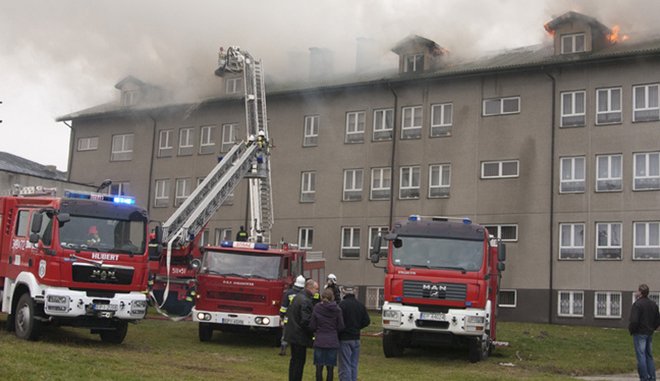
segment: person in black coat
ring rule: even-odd
[[[641,284],[635,294],[636,300],[633,304],[631,309],[629,325],[629,331],[633,338],[634,348],[637,360],[638,373],[641,380],[655,380],[655,376],[656,372],[652,352],[652,337],[654,332],[660,325],[660,313],[658,309],[658,305],[652,300],[648,298],[649,288],[646,284]]]
[[[339,332],[340,347],[339,364],[339,377],[340,381],[357,381],[359,355],[360,351],[360,330],[370,325],[370,318],[365,306],[355,298],[353,286],[345,285],[343,288],[345,295],[343,300],[339,304],[340,309],[341,307],[344,323],[344,329]]]
[[[289,365],[289,381],[301,381],[306,360],[306,352],[308,347],[312,347],[313,343],[313,331],[309,328],[313,311],[313,295],[317,293],[319,288],[318,282],[311,279],[306,281],[304,289],[295,296],[288,308],[287,313],[287,325],[284,336],[285,340],[291,346],[291,357]]]

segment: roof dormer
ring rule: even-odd
[[[441,47],[433,41],[416,35],[411,35],[401,41],[394,47],[391,50],[399,56],[399,73],[408,73],[428,71],[440,67],[442,57],[448,53],[447,50]]]
[[[545,29],[554,36],[554,49],[555,55],[561,55],[583,53],[597,51],[611,44],[608,38],[611,33],[611,30],[594,18],[575,12],[571,11],[555,18],[544,25]]]
[[[121,91],[120,101],[121,105],[127,107],[132,106],[136,104],[140,101],[142,97],[144,92],[143,90],[146,86],[146,84],[134,77],[129,75],[116,84],[114,87]]]

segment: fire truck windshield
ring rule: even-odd
[[[432,268],[433,269],[450,269],[462,271],[477,271],[481,269],[484,256],[484,245],[483,241],[462,240],[442,238],[434,238],[412,237],[400,236],[396,239],[401,241],[401,246],[397,241],[393,247],[392,260],[395,266]]]
[[[272,255],[258,255],[247,253],[240,253],[219,251],[208,251],[205,255],[202,266],[201,272],[206,272],[210,274],[229,276],[236,276],[246,278],[257,278],[275,280],[280,278],[280,269],[281,257]]]
[[[64,248],[69,248],[77,250],[85,250],[124,254],[144,254],[146,242],[146,228],[144,220],[128,220],[77,215],[71,215],[70,220],[59,227],[60,245]]]

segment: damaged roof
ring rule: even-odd
[[[58,170],[51,166],[46,166],[6,152],[0,152],[0,171],[4,171],[21,174],[56,180],[67,181],[67,173]]]

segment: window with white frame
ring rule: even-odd
[[[191,178],[178,178],[175,182],[175,206],[181,205],[190,194],[191,190]]]
[[[392,140],[393,128],[394,109],[381,109],[379,110],[374,110],[373,141]]]
[[[355,259],[360,257],[360,227],[342,227],[341,252],[341,258],[348,258]]]
[[[304,133],[303,146],[307,147],[312,146],[317,146],[318,144],[319,125],[320,121],[320,115],[308,115],[304,117]]]
[[[424,70],[424,53],[418,53],[416,54],[404,55],[404,72],[419,72]]]
[[[647,297],[655,302],[659,307],[660,310],[660,292],[649,292],[648,296]],[[637,301],[636,292],[632,292],[632,303],[636,303],[634,302]]]
[[[216,126],[211,125],[209,126],[202,126],[200,132],[200,149],[199,154],[209,154],[215,152],[215,140],[216,140],[215,136]]]
[[[200,247],[209,246],[210,244],[209,237],[210,239],[210,233],[208,229],[205,229],[202,233],[201,237],[200,238],[199,245]]]
[[[569,34],[561,36],[561,54],[567,54],[585,52],[585,33],[577,33],[575,34]]]
[[[567,317],[584,317],[584,291],[558,291],[558,316]]]
[[[364,143],[365,123],[365,115],[366,115],[364,111],[358,111],[356,112],[350,112],[346,113],[346,124],[345,143]]]
[[[112,142],[111,161],[127,161],[132,160],[134,134],[124,134],[120,135],[114,135],[112,138]]]
[[[308,171],[306,172],[302,172],[301,177],[301,195],[300,202],[315,202],[315,183],[316,171]]]
[[[656,260],[660,259],[660,222],[656,221],[650,222],[634,222],[634,235],[633,258],[635,260]]]
[[[621,318],[621,292],[595,292],[594,313],[594,318]]]
[[[613,154],[611,155],[596,155],[597,174],[596,179],[596,192],[614,192],[622,190],[622,154]]]
[[[233,240],[232,232],[232,228],[216,228],[215,231],[215,239],[214,241],[216,246],[220,246],[223,240],[224,241],[229,241]]]
[[[366,287],[366,294],[365,305],[367,309],[373,310],[377,309],[381,309],[384,302],[384,287]]]
[[[449,136],[451,135],[453,120],[453,103],[445,103],[443,104],[437,104],[431,105],[431,121],[430,136],[433,137]]]
[[[508,160],[506,161],[489,161],[481,163],[481,179],[507,178],[518,177],[520,172],[518,171],[519,165],[519,160]]]
[[[517,305],[517,290],[510,290],[500,289],[498,296],[498,307],[511,308],[515,308]]]
[[[192,155],[194,152],[194,128],[183,128],[179,130],[179,142],[178,155]]]
[[[113,181],[111,185],[107,188],[107,191],[109,195],[128,195],[129,193],[129,187],[130,183],[125,181]]]
[[[77,150],[80,151],[86,151],[97,150],[98,146],[98,137],[86,137],[84,138],[80,138],[78,139]]]
[[[234,123],[229,124],[224,124],[222,127],[222,139],[221,152],[227,152],[233,147],[236,142],[237,131],[238,129],[238,125]]]
[[[158,157],[167,157],[172,156],[173,152],[173,148],[174,131],[170,129],[166,130],[161,130],[159,133],[159,140]]]
[[[368,258],[373,249],[374,239],[379,236],[384,237],[389,231],[389,226],[369,226],[369,251],[367,254]],[[388,241],[384,239],[381,239],[380,246],[380,252],[383,254],[387,253],[388,245]]]
[[[154,207],[165,207],[169,206],[169,195],[170,179],[159,179],[155,181],[155,186]]]
[[[305,250],[312,250],[313,244],[313,238],[314,232],[313,228],[309,227],[299,227],[298,232],[298,245],[300,249]]]
[[[660,189],[660,152],[650,152],[646,153],[634,153],[634,173],[633,190],[655,190]]]
[[[559,227],[559,259],[564,260],[583,260],[585,247],[584,244],[584,237],[585,227],[584,223],[562,223]]]
[[[225,79],[226,91],[227,94],[235,94],[241,91],[242,78],[240,77],[236,77],[234,78],[227,78]]]
[[[343,201],[358,201],[362,199],[363,181],[363,169],[349,169],[344,171],[344,182],[343,197]]]
[[[387,200],[390,198],[391,186],[391,168],[372,168],[371,173],[371,181],[370,200]]]
[[[518,240],[518,225],[514,224],[488,224],[484,225],[490,234],[497,238],[507,242],[514,242]]]
[[[564,157],[560,159],[560,170],[561,174],[560,183],[560,193],[581,193],[585,191],[585,158],[582,156],[578,157]]]
[[[596,125],[619,123],[622,123],[622,110],[621,103],[622,89],[620,88],[612,88],[596,89],[596,99],[597,103],[596,108]]]
[[[121,99],[120,99],[122,106],[131,106],[136,104],[138,100],[139,96],[139,94],[138,90],[123,90],[121,93]]]
[[[400,183],[399,196],[400,199],[418,199],[420,196],[420,166],[410,166],[406,167],[400,167],[400,178],[399,185]]]
[[[422,124],[422,106],[413,106],[409,107],[402,107],[402,120],[401,139],[417,139],[421,138]]]
[[[482,116],[489,116],[511,114],[520,113],[520,97],[506,97],[502,98],[487,99],[483,100]]]
[[[429,189],[428,198],[440,198],[449,197],[450,193],[451,164],[435,164],[429,166]]]
[[[596,224],[596,260],[622,260],[622,224],[619,222],[600,222]]]
[[[583,126],[586,124],[585,103],[585,91],[575,91],[573,92],[565,92],[561,93],[561,127],[570,127]]]
[[[633,86],[633,122],[655,121],[660,120],[659,84],[650,84],[646,85]]]

